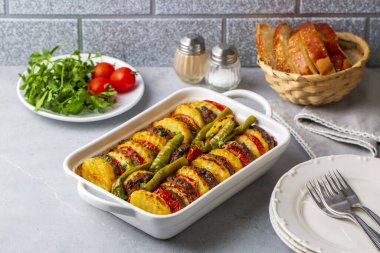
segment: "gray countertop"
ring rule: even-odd
[[[81,200],[77,194],[75,182],[64,174],[62,166],[63,160],[69,153],[119,125],[154,104],[174,91],[187,86],[179,80],[171,68],[139,68],[145,81],[146,89],[142,100],[128,112],[108,120],[91,123],[67,123],[41,117],[26,109],[18,100],[16,93],[16,84],[19,72],[24,71],[25,67],[0,67],[0,83],[2,90],[0,105],[1,120],[0,133],[0,252],[173,252],[291,252],[276,235],[269,221],[268,206],[271,192],[279,177],[295,165],[309,158],[293,138],[287,150],[273,167],[266,174],[202,218],[183,232],[169,240],[158,240],[153,238],[110,214],[94,208]],[[242,69],[243,80],[239,88],[252,90],[268,98],[278,97],[265,83],[263,74],[257,69]],[[241,101],[253,107],[248,101]]]

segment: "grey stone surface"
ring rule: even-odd
[[[295,13],[295,0],[274,0],[270,1],[254,0],[156,0],[156,13],[159,14],[237,14],[273,13]]]
[[[4,0],[0,0],[0,15],[5,13],[5,1]]]
[[[160,19],[106,20],[83,20],[83,43],[84,51],[94,52],[98,52],[122,59],[133,65],[148,66],[167,66],[171,65],[175,50],[175,47],[180,38],[188,33],[195,32],[203,35],[206,41],[207,45],[212,46],[221,42],[222,33],[221,28],[222,23],[221,19]]]
[[[301,13],[380,13],[380,0],[317,0],[319,1],[311,0],[301,0],[300,9]]]
[[[34,51],[39,51],[44,48],[50,49],[59,43],[62,45],[56,54],[69,53],[78,48],[78,43],[77,20],[67,19],[62,20],[58,19],[53,20],[35,19],[6,19],[4,18],[0,20],[0,64],[9,65],[27,64],[29,55]]]
[[[86,0],[65,0],[61,1],[51,0],[46,0],[42,1],[38,0],[9,0],[9,10],[10,14],[36,14],[49,15],[56,14],[71,15],[94,14],[98,15],[115,14],[150,14],[150,0],[118,0],[108,1]]]
[[[176,237],[164,241],[155,239],[136,229],[114,216],[89,205],[79,198],[74,180],[65,174],[62,167],[63,160],[71,152],[118,126],[180,88],[189,86],[182,83],[171,68],[138,68],[146,83],[145,93],[140,102],[129,111],[113,118],[98,122],[86,123],[72,123],[56,121],[39,116],[25,108],[18,99],[15,90],[15,85],[18,79],[17,74],[26,69],[22,67],[0,67],[0,82],[4,95],[0,100],[0,113],[2,117],[0,127],[0,225],[0,252],[146,252],[168,253],[207,252],[259,252],[263,253],[284,252],[292,252],[276,235],[270,224],[268,210],[269,199],[274,186],[281,175],[297,164],[308,159],[307,155],[293,139],[287,150],[276,164],[263,176],[195,223]],[[259,69],[243,69],[241,88],[253,90],[268,98],[278,97],[265,83],[263,75]]]
[[[269,18],[263,19],[227,19],[227,42],[236,46],[239,52],[242,65],[247,66],[256,66],[256,56],[257,56],[255,35],[257,24],[261,22],[265,22],[273,24],[277,24],[282,21],[287,21],[294,27],[308,20],[316,22],[326,22],[332,25],[333,28],[337,31],[344,31],[351,32],[364,38],[365,34],[365,18]]]
[[[370,21],[369,43],[369,45],[371,51],[369,64],[375,65],[379,66],[380,64],[380,28],[379,30],[380,24],[380,18],[371,18]]]

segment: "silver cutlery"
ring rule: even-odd
[[[380,226],[380,217],[371,210],[362,204],[357,195],[344,178],[338,170],[336,170],[332,172],[334,173],[335,177],[330,174],[331,178],[334,179],[335,184],[336,184],[346,197],[349,202],[350,202],[351,206],[351,207],[358,208],[362,210],[368,215]]]
[[[317,183],[309,182],[307,186],[309,192],[316,203],[318,207],[324,206],[325,209],[321,208],[324,212],[330,216],[335,218],[346,219],[350,220],[361,227],[376,248],[380,253],[380,235],[363,221],[361,218],[352,211],[350,203],[346,198],[342,192],[335,189],[331,178],[329,180],[329,176],[325,176],[325,180],[320,179]]]

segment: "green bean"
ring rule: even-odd
[[[152,163],[151,169],[150,169],[153,173],[157,171],[163,167],[169,162],[171,154],[182,144],[184,137],[182,134],[177,134],[170,140],[167,143],[160,151]]]
[[[217,121],[222,118],[232,113],[231,109],[227,108],[225,108],[213,121],[206,125],[198,132],[196,136],[192,142],[192,144],[196,145],[200,142],[205,138],[206,134]]]
[[[224,143],[224,139],[233,131],[235,126],[235,122],[232,120],[228,120],[225,124],[209,142],[212,148],[217,148],[223,145]]]
[[[114,183],[112,186],[112,188],[111,193],[125,200],[129,197],[127,195],[125,192],[124,185],[123,185],[126,178],[134,172],[141,170],[147,170],[151,167],[152,163],[146,163],[141,165],[133,167],[127,170],[121,175],[118,178]]]
[[[143,187],[144,189],[148,191],[152,191],[164,180],[171,174],[183,166],[188,165],[188,160],[184,157],[182,157],[178,159],[162,168],[157,172],[155,174],[151,180],[146,183]]]
[[[245,120],[245,122],[240,125],[236,128],[225,138],[224,137],[224,142],[226,142],[230,140],[237,135],[242,133],[251,125],[255,122],[256,122],[256,118],[252,115]]]

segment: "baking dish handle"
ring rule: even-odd
[[[254,92],[247,90],[239,89],[235,89],[237,90],[232,90],[222,93],[226,96],[232,98],[247,98],[252,100],[260,104],[264,109],[266,115],[270,117],[271,117],[272,113],[272,111],[271,107],[269,103],[265,98],[258,94]]]
[[[88,190],[83,182],[78,182],[77,186],[77,190],[80,197],[82,199],[91,205],[104,211],[123,215],[128,216],[135,216],[135,210],[126,206],[123,206],[104,199],[95,195]]]

